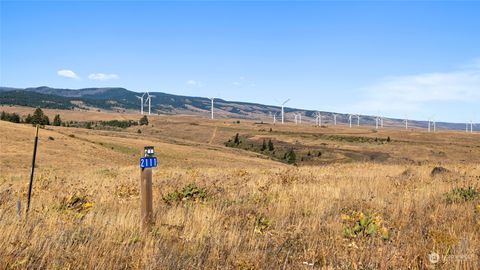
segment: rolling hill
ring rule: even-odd
[[[136,110],[139,106],[138,93],[124,88],[95,88],[73,89],[53,88],[45,86],[40,87],[24,88],[0,87],[0,105],[12,105],[58,109],[75,109],[88,110],[97,109],[117,111]],[[151,92],[155,97],[152,101],[152,112],[162,114],[184,114],[205,115],[210,109],[210,102],[209,98],[176,95],[160,92]],[[245,102],[229,101],[221,99],[215,99],[216,114],[220,117],[246,119],[260,119],[267,122],[273,113],[280,114],[280,107],[276,106]],[[287,121],[292,121],[293,117],[292,113],[301,113],[304,121],[314,122],[314,115],[316,111],[285,107]],[[462,130],[466,127],[464,123],[456,123],[436,122],[437,128]],[[400,127],[404,125],[403,119],[385,118],[384,123],[388,126]],[[361,124],[375,126],[375,116],[360,115]],[[332,112],[320,111],[324,116],[322,124],[333,124]],[[412,121],[408,121],[410,127],[425,128],[429,125],[427,121]],[[348,123],[348,114],[337,113],[337,123]],[[353,116],[354,125],[357,119]]]

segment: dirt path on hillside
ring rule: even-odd
[[[216,135],[217,129],[219,127],[215,127],[215,129],[214,129],[211,137],[209,141],[209,144],[213,144],[212,143]]]

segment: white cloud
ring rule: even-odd
[[[201,82],[191,79],[187,81],[186,80],[186,84],[189,86],[196,87],[201,87],[204,85]]]
[[[57,71],[57,75],[68,78],[75,79],[80,79],[75,72],[71,71],[73,70],[62,69]]]
[[[97,73],[93,73],[91,74],[87,77],[91,80],[105,81],[115,79],[119,79],[119,76],[116,74],[111,74]]]
[[[369,111],[375,111],[379,110],[391,112],[398,112],[417,111],[421,110],[422,106],[434,102],[480,102],[480,65],[469,65],[468,68],[459,69],[447,72],[440,72],[401,76],[393,76],[387,77],[367,87],[360,89],[366,98],[354,106],[356,110]]]

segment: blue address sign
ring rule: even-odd
[[[143,168],[149,168],[156,167],[157,165],[157,158],[155,157],[143,157],[141,158],[140,159],[140,167]]]

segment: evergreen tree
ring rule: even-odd
[[[48,125],[50,124],[48,116],[46,116],[40,108],[37,108],[34,113],[32,117],[30,123],[33,125]]]
[[[272,141],[270,140],[272,139],[269,139],[268,144],[268,149],[269,151],[273,151],[274,150],[274,146]]]
[[[262,146],[261,151],[265,151],[267,149],[267,145],[265,139],[263,139],[263,143]]]
[[[139,124],[142,125],[148,125],[149,123],[148,119],[146,115],[145,115],[139,120]]]
[[[32,116],[29,114],[28,114],[25,119],[24,122],[30,124],[31,124],[32,120]]]
[[[16,113],[10,113],[2,111],[1,115],[0,116],[0,120],[9,121],[15,123],[20,123],[20,116]]]
[[[55,115],[53,122],[53,126],[61,126],[62,124],[62,122],[59,114]]]
[[[10,120],[8,121],[15,123],[20,123],[20,116],[16,113],[12,113],[10,116]]]
[[[291,164],[295,163],[296,159],[296,155],[293,149],[291,149],[286,153],[285,154],[284,158],[287,162],[287,163]]]
[[[241,144],[240,143],[239,135],[238,132],[235,136],[234,140],[234,144],[237,145]]]

